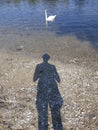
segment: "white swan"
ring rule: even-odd
[[[46,22],[49,21],[54,21],[56,17],[56,15],[47,16],[47,10],[45,10],[45,16]]]

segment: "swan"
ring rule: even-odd
[[[45,10],[45,14],[46,22],[49,21],[54,21],[56,17],[56,15],[47,16],[47,10]]]

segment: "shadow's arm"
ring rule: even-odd
[[[37,65],[35,69],[33,80],[34,82],[38,80],[39,76],[39,66]]]
[[[59,84],[60,82],[60,78],[55,66],[54,67],[54,75],[55,79]]]

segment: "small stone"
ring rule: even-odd
[[[95,75],[97,75],[98,77],[98,71],[95,71]]]
[[[0,126],[0,130],[4,130],[3,126]]]
[[[0,92],[2,95],[3,91],[3,87],[4,86],[0,85]]]
[[[18,51],[20,51],[25,47],[22,45],[19,46],[15,49]]]
[[[73,59],[68,62],[73,63],[78,63],[80,61],[76,58]]]
[[[33,125],[29,127],[28,130],[36,130],[36,129]]]

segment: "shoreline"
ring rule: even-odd
[[[63,36],[58,36],[56,35],[52,32],[46,32],[45,34],[44,30],[42,33],[37,33],[37,32],[32,34],[32,33],[26,34],[22,32],[18,33],[18,32],[11,31],[11,32],[5,34],[1,34],[0,37],[0,48],[1,52],[3,50],[10,52],[24,54],[29,56],[33,56],[37,58],[39,58],[45,53],[49,53],[52,59],[58,60],[62,62],[70,60],[74,58],[77,58],[82,61],[86,59],[91,59],[91,61],[93,61],[97,60],[98,56],[98,51],[95,50],[91,45],[89,41],[82,41],[78,39],[74,36],[73,35]]]

